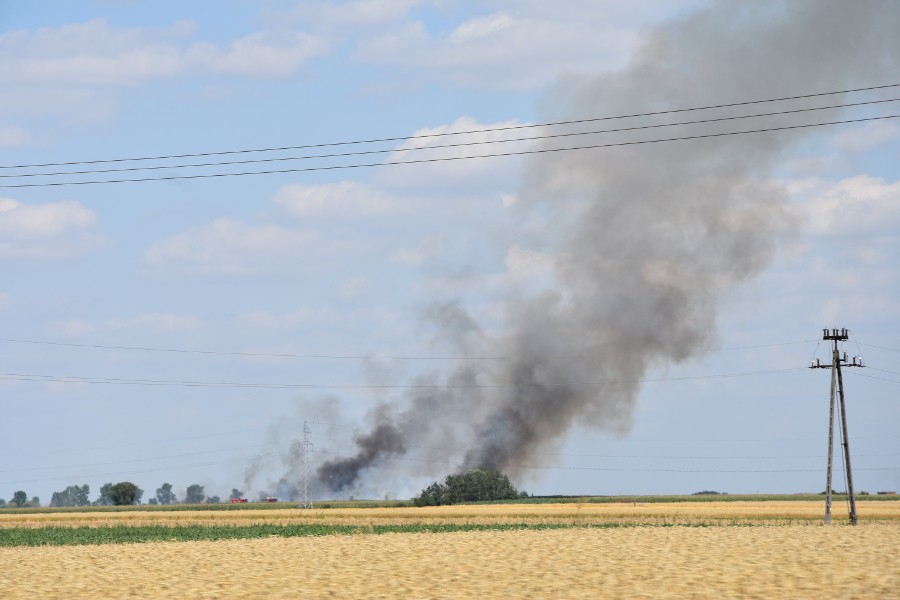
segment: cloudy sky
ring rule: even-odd
[[[318,496],[405,497],[467,465],[500,465],[527,491],[539,494],[599,494],[813,492],[824,490],[829,372],[805,368],[812,358],[831,359],[821,328],[849,327],[848,355],[862,355],[868,368],[844,370],[855,488],[872,492],[900,488],[900,118],[900,87],[837,92],[900,84],[899,8],[891,2],[765,2],[737,9],[730,3],[673,0],[540,2],[425,0],[322,2],[143,2],[74,0],[0,3],[0,395],[0,499],[21,489],[45,502],[65,486],[134,480],[150,498],[161,483],[204,485],[209,495],[286,493],[299,483],[297,445],[308,422],[314,468],[361,456],[362,466],[342,485],[316,485]],[[618,120],[609,117],[812,95],[816,97]],[[380,424],[401,437],[380,447],[370,432]],[[670,128],[658,125],[717,118],[729,120]],[[751,120],[747,115],[805,110]]]

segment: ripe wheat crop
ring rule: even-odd
[[[227,511],[164,511],[3,513],[0,517],[0,598],[9,599],[43,597],[108,598],[177,596],[181,598],[511,598],[751,598],[892,597],[900,585],[900,555],[894,550],[900,535],[900,502],[859,503],[860,526],[847,526],[837,503],[832,527],[822,525],[823,502],[769,502],[635,503],[508,504],[413,508],[278,509]]]

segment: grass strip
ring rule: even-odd
[[[751,524],[665,523],[650,524],[632,523],[612,523],[590,524],[558,523],[450,524],[446,524],[364,525],[315,524],[296,524],[284,525],[260,524],[244,526],[166,526],[160,525],[138,526],[17,528],[0,529],[0,547],[33,546],[94,545],[181,541],[211,541],[276,537],[308,537],[338,535],[406,533],[444,533],[478,531],[548,530],[563,529],[603,529],[645,527],[699,527],[722,526],[752,526]]]

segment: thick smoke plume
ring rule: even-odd
[[[413,488],[426,478],[472,467],[500,468],[515,476],[517,465],[532,465],[575,424],[627,431],[641,380],[650,368],[679,363],[704,353],[715,342],[717,303],[724,292],[758,274],[772,261],[779,235],[795,226],[783,191],[771,176],[788,149],[816,138],[816,130],[799,130],[585,151],[539,154],[528,163],[516,206],[541,227],[523,231],[518,244],[550,264],[555,285],[507,300],[502,328],[484,332],[458,302],[435,305],[429,318],[463,355],[505,357],[501,360],[465,362],[451,373],[422,377],[417,383],[430,384],[379,408],[372,431],[357,437],[358,453],[321,464],[317,475],[333,494],[374,489],[368,478],[403,475]],[[853,88],[894,82],[900,53],[900,7],[893,1],[800,0],[738,3],[727,0],[662,26],[650,35],[626,69],[601,77],[567,77],[543,98],[541,120],[551,121],[644,112]],[[658,133],[597,137],[584,144],[692,135],[832,120],[841,113],[835,110],[799,115],[691,126]],[[688,118],[707,118],[759,112],[751,106],[705,112]],[[622,126],[686,120],[682,114],[616,124]],[[815,105],[807,101],[781,104],[773,111]],[[829,96],[823,104],[840,103],[841,96]]]

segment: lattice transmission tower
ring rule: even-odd
[[[312,503],[310,499],[310,469],[313,444],[310,438],[311,432],[307,422],[304,420],[303,434],[301,464],[302,498],[299,508],[312,508]]]

